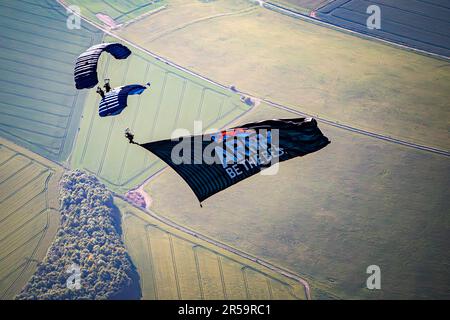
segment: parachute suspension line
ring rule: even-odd
[[[104,90],[106,94],[106,91],[104,87],[106,80],[111,80],[111,79],[110,75],[114,73],[118,67],[120,65],[117,63],[113,63],[114,57],[108,54],[107,56],[104,52],[101,56],[100,55],[99,62],[100,64],[100,59],[106,59],[103,66],[103,71],[101,75],[98,72],[99,80],[98,86]],[[114,83],[111,84],[114,85]]]
[[[123,68],[123,62],[114,58],[112,55],[108,54],[107,56],[106,54],[107,60],[101,80],[99,77],[99,83],[98,85],[103,89],[107,79],[109,84],[110,81],[111,89],[123,85],[125,79],[122,79],[122,83],[118,83],[117,79],[112,78],[112,75],[116,74],[119,69],[119,68]],[[130,59],[126,59],[126,69],[127,71],[129,67]],[[105,57],[103,53],[100,58]],[[124,75],[126,74],[125,72]]]
[[[97,88],[101,88],[106,94],[106,90],[104,90],[105,79],[108,79],[107,72],[107,71],[110,67],[112,58],[111,55],[104,56],[103,55],[98,59],[102,59],[103,56],[106,60],[104,62],[99,60],[98,62],[98,66],[99,65],[101,61],[103,65],[103,72],[100,74],[97,72],[99,83],[97,84]]]

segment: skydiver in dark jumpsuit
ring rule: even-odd
[[[130,144],[139,144],[134,141],[134,135],[130,130],[128,127],[125,131],[125,136],[129,141]]]
[[[110,83],[110,79],[105,79],[105,82],[104,87],[106,92],[108,93],[111,89]]]

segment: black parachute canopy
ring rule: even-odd
[[[77,58],[74,69],[74,76],[75,84],[77,89],[85,89],[92,88],[98,84],[97,66],[100,56],[103,52],[107,52],[117,59],[126,59],[132,52],[125,46],[119,43],[102,43],[90,47]]]
[[[233,185],[277,163],[318,151],[328,145],[330,141],[322,133],[318,127],[316,120],[309,118],[297,118],[295,119],[285,119],[269,120],[245,124],[241,126],[215,133],[184,137],[174,140],[164,140],[140,144],[144,148],[155,154],[176,171],[188,184],[201,202],[212,195]]]
[[[137,84],[133,84],[115,88],[107,93],[101,100],[99,106],[99,116],[101,117],[112,116],[120,114],[127,106],[127,100],[129,95],[140,95],[147,87]]]

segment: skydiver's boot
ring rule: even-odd
[[[103,90],[98,86],[96,92],[100,95],[102,99],[105,97],[105,94]]]

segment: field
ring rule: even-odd
[[[320,128],[331,141],[330,145],[319,152],[282,163],[276,176],[255,176],[229,188],[206,200],[201,209],[191,190],[173,170],[167,169],[144,188],[152,198],[152,211],[240,249],[289,269],[310,280],[313,298],[326,298],[330,293],[343,298],[442,298],[450,298],[448,288],[450,277],[449,267],[450,221],[448,213],[450,206],[450,163],[448,157],[420,151],[349,132],[320,123]],[[297,117],[295,114],[277,110],[262,104],[236,122],[243,123],[265,119]],[[382,272],[382,290],[369,291],[365,289],[366,267],[373,264],[380,265]],[[173,192],[175,184],[177,192]]]
[[[249,2],[225,0],[203,3],[196,0],[173,1],[171,8],[116,31],[120,35],[168,59],[228,86],[232,84],[242,91],[283,104],[311,114],[366,130],[429,146],[450,150],[450,136],[448,128],[450,92],[450,63],[417,54],[296,19],[256,6],[238,11],[226,8],[237,2],[246,7]],[[229,14],[213,15],[215,9]]]
[[[99,33],[86,25],[80,30],[67,30],[63,9],[58,5],[35,0],[19,1],[8,0],[0,2],[0,40],[0,84],[0,135],[52,160],[61,161],[65,160],[71,151],[81,112],[84,94],[75,90],[73,80],[73,60],[88,46],[98,41]]]
[[[0,245],[1,249],[0,256],[0,299],[12,299],[21,289],[36,269],[37,264],[42,260],[56,232],[59,223],[58,200],[58,183],[61,173],[61,169],[53,163],[7,141],[0,137]]]
[[[97,14],[102,14],[107,15],[113,19],[118,24],[127,22],[141,15],[150,11],[155,10],[165,5],[166,0],[131,0],[127,1],[107,0],[94,1],[88,0],[65,0],[64,3],[77,6],[81,8],[81,14],[93,21],[98,23],[100,22],[96,15]]]
[[[367,28],[367,22],[368,15],[366,12],[369,5],[366,0],[338,0],[324,6],[315,12],[314,17],[332,24],[361,33],[404,45],[450,58],[450,31],[449,33],[450,22],[448,18],[450,15],[450,8],[448,0],[437,0],[433,1],[419,0],[405,2],[392,0],[382,1],[377,3],[381,12],[381,24],[380,29],[372,29]]]
[[[170,138],[174,129],[183,128],[193,132],[194,120],[202,120],[204,129],[221,127],[251,108],[240,101],[240,96],[173,68],[135,49],[132,55],[125,61],[115,61],[107,55],[101,57],[98,68],[103,71],[102,78],[110,77],[114,86],[136,83],[146,84],[150,80],[152,87],[139,96],[129,96],[128,107],[117,117],[99,118],[98,113],[99,95],[92,90],[87,97],[76,144],[71,161],[73,167],[82,168],[97,175],[115,191],[124,192],[140,183],[165,166],[156,156],[139,147],[130,145],[124,136],[124,129],[128,127],[136,134],[136,140],[141,143]]]
[[[115,202],[122,214],[122,224],[126,246],[140,275],[143,299],[305,299],[305,289],[301,284],[224,250],[167,226],[143,212],[131,206],[122,200],[115,198]]]

